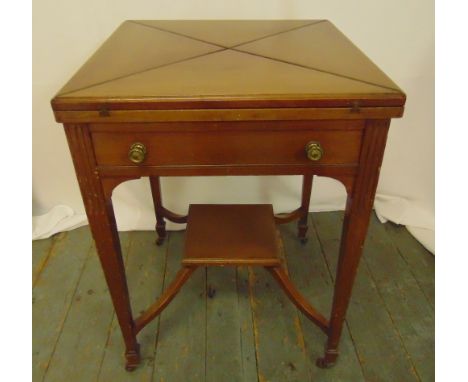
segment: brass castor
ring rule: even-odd
[[[334,366],[338,357],[339,353],[337,349],[327,349],[324,356],[317,359],[316,364],[319,368],[330,368]]]
[[[131,350],[126,352],[125,354],[126,362],[125,367],[126,371],[130,372],[135,370],[140,363],[140,350],[139,352],[140,347],[138,343],[137,346],[135,350]]]

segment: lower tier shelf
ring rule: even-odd
[[[192,204],[189,208],[183,265],[187,266],[194,265],[247,265],[276,266],[280,265],[279,255],[280,251],[277,239],[275,220],[272,206],[268,204],[254,204],[218,205]]]

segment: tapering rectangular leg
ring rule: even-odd
[[[313,174],[305,174],[303,177],[302,190],[301,205],[301,209],[302,215],[298,222],[298,236],[302,243],[305,243],[307,240],[306,234],[308,229],[308,214],[310,202],[311,194],[313,179]]]
[[[348,195],[343,227],[339,257],[336,275],[333,302],[329,325],[328,339],[324,357],[317,360],[317,365],[321,367],[329,367],[334,364],[339,353],[338,346],[342,331],[343,324],[348,306],[367,231],[374,201],[390,120],[370,120],[366,123],[360,160],[360,169],[351,194]]]
[[[162,198],[160,182],[160,176],[150,176],[150,181],[151,191],[155,210],[156,218],[156,230],[158,237],[156,242],[158,246],[163,243],[166,236],[166,225],[163,214],[162,209]]]
[[[139,346],[136,339],[136,333],[131,308],[124,266],[111,198],[105,195],[100,178],[96,169],[93,150],[87,125],[65,125],[65,130],[86,211],[93,237],[115,310],[125,343],[126,368],[131,371],[140,363]]]

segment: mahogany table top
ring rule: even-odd
[[[330,22],[326,20],[172,21],[132,20],[123,22],[116,30],[58,93],[52,102],[55,110],[96,110],[104,104],[118,108],[153,109],[233,107],[347,107],[357,101],[360,106],[403,106],[406,98],[400,88]]]

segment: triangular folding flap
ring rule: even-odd
[[[136,20],[135,22],[149,26],[151,26],[215,44],[228,48],[254,40],[304,26],[314,24],[321,20],[179,20]]]
[[[104,43],[61,90],[57,95],[60,95],[109,81],[163,65],[215,51],[221,49],[216,46],[151,28],[128,21],[122,24]]]
[[[399,91],[398,86],[384,73],[343,34],[329,21],[322,22],[239,46],[236,49],[271,58],[293,63],[346,77],[381,86]]]

